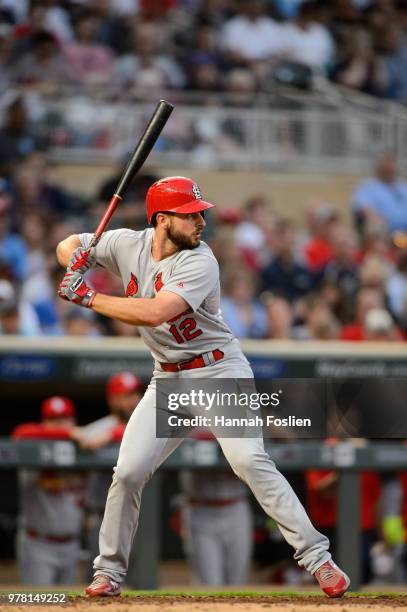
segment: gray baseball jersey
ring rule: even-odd
[[[183,250],[158,262],[153,259],[151,249],[154,230],[151,228],[141,231],[122,229],[107,232],[103,235],[96,248],[97,262],[108,270],[121,277],[127,297],[153,298],[161,289],[179,294],[191,307],[170,321],[156,327],[140,327],[139,332],[155,359],[160,362],[175,362],[189,359],[224,345],[233,339],[233,334],[223,320],[220,309],[220,289],[218,264],[210,248],[203,242],[194,250]],[[85,248],[89,245],[93,234],[80,234],[80,241]]]

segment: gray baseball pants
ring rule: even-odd
[[[156,438],[155,390],[157,377],[192,378],[253,378],[252,370],[238,347],[233,342],[221,349],[225,351],[225,359],[203,368],[173,373],[166,373],[157,368],[143,398],[130,418],[121,445],[117,464],[108,496],[99,538],[99,553],[94,562],[95,574],[104,574],[121,583],[125,579],[130,552],[137,527],[142,490],[157,469],[183,440],[177,439]],[[290,485],[264,450],[263,438],[219,438],[218,441],[226,458],[236,475],[249,486],[257,500],[267,514],[275,521],[286,540],[295,550],[294,557],[300,566],[313,573],[324,563],[330,559],[329,540],[314,528],[303,507]]]
[[[201,583],[212,586],[233,585],[241,585],[247,583],[252,551],[252,516],[249,501],[245,499],[223,507],[210,507],[202,505],[186,508],[184,512],[184,527],[186,531],[186,546],[195,574]]]
[[[79,538],[66,543],[57,543],[51,542],[41,539],[32,539],[24,533],[24,530],[19,530],[17,537],[17,557],[20,580],[21,584],[26,585],[48,586],[55,585],[70,585],[78,583],[78,568],[80,545]]]

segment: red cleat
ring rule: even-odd
[[[341,597],[348,589],[350,585],[350,578],[331,560],[325,563],[317,569],[314,575],[325,594],[332,598]]]
[[[91,584],[86,588],[85,592],[88,597],[101,597],[116,596],[120,595],[121,589],[121,585],[108,576],[103,574],[97,574],[94,578]]]

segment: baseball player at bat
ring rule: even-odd
[[[68,268],[58,290],[60,297],[105,316],[137,326],[154,359],[153,377],[142,399],[133,413],[125,431],[112,483],[109,490],[99,540],[99,553],[94,562],[94,580],[86,590],[88,597],[119,595],[127,571],[129,556],[137,525],[143,487],[163,461],[172,453],[182,440],[156,437],[155,391],[158,379],[213,378],[253,378],[253,374],[237,340],[223,320],[220,311],[220,289],[218,264],[210,248],[200,238],[205,227],[204,212],[215,206],[202,198],[199,187],[193,180],[183,177],[168,177],[155,182],[149,189],[146,196],[147,220],[153,226],[142,231],[123,229],[104,232],[95,248],[89,249],[93,234],[70,235],[56,247],[59,264]],[[277,524],[286,540],[295,549],[294,557],[299,564],[315,576],[323,591],[330,597],[340,597],[349,587],[349,578],[331,559],[328,539],[314,528],[296,494],[265,451],[262,438],[219,438],[218,442],[233,470],[250,488],[263,509]],[[122,278],[125,297],[116,297],[97,293],[87,285],[84,273],[95,262]]]

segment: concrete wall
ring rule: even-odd
[[[240,206],[248,196],[258,193],[269,194],[275,209],[285,215],[302,222],[306,205],[311,202],[320,200],[335,204],[343,213],[344,220],[349,221],[349,204],[352,191],[361,177],[356,175],[292,174],[257,172],[196,170],[192,171],[184,168],[163,168],[155,170],[159,176],[174,175],[185,175],[190,176],[199,182],[205,198],[211,199],[221,207]],[[115,172],[114,166],[103,165],[97,166],[81,166],[65,165],[52,168],[52,176],[71,190],[78,192],[90,197],[104,180]]]

